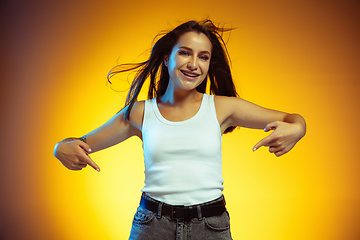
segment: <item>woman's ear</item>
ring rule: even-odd
[[[167,68],[168,65],[168,56],[166,55],[164,55],[164,63]]]

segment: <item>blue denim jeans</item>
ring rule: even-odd
[[[134,218],[130,235],[129,240],[231,240],[230,225],[230,220],[228,212],[226,210],[221,216],[217,216],[179,220],[173,220],[169,217],[151,211],[139,206],[135,215]],[[219,201],[223,201],[223,196],[217,199],[200,205],[205,205]],[[142,195],[150,201],[158,202],[145,194]]]

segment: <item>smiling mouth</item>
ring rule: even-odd
[[[200,74],[194,73],[184,72],[186,71],[180,70],[184,75],[190,77],[194,77],[192,78],[200,76]]]

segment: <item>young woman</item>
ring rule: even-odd
[[[119,65],[110,72],[109,79],[115,74],[137,69],[137,74],[130,89],[124,108],[104,125],[81,138],[68,138],[56,144],[54,154],[69,170],[80,170],[88,165],[100,172],[99,166],[89,157],[90,153],[98,151],[119,143],[133,136],[139,137],[143,142],[145,169],[145,184],[140,204],[134,218],[130,239],[231,239],[229,217],[222,192],[221,149],[222,134],[230,132],[236,127],[273,130],[271,134],[258,142],[254,147],[254,151],[262,146],[269,147],[269,152],[279,156],[289,152],[305,134],[305,120],[299,115],[267,109],[238,98],[231,75],[226,47],[221,36],[223,32],[231,30],[216,27],[210,20],[200,22],[189,21],[164,34],[154,45],[149,59],[143,63]],[[138,95],[146,79],[151,79],[147,101],[137,101]],[[205,93],[208,88],[211,95]]]

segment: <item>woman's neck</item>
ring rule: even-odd
[[[199,92],[195,89],[191,90],[177,90],[168,87],[164,95],[160,96],[159,99],[161,103],[169,105],[182,106],[195,101],[202,99],[203,94]]]

